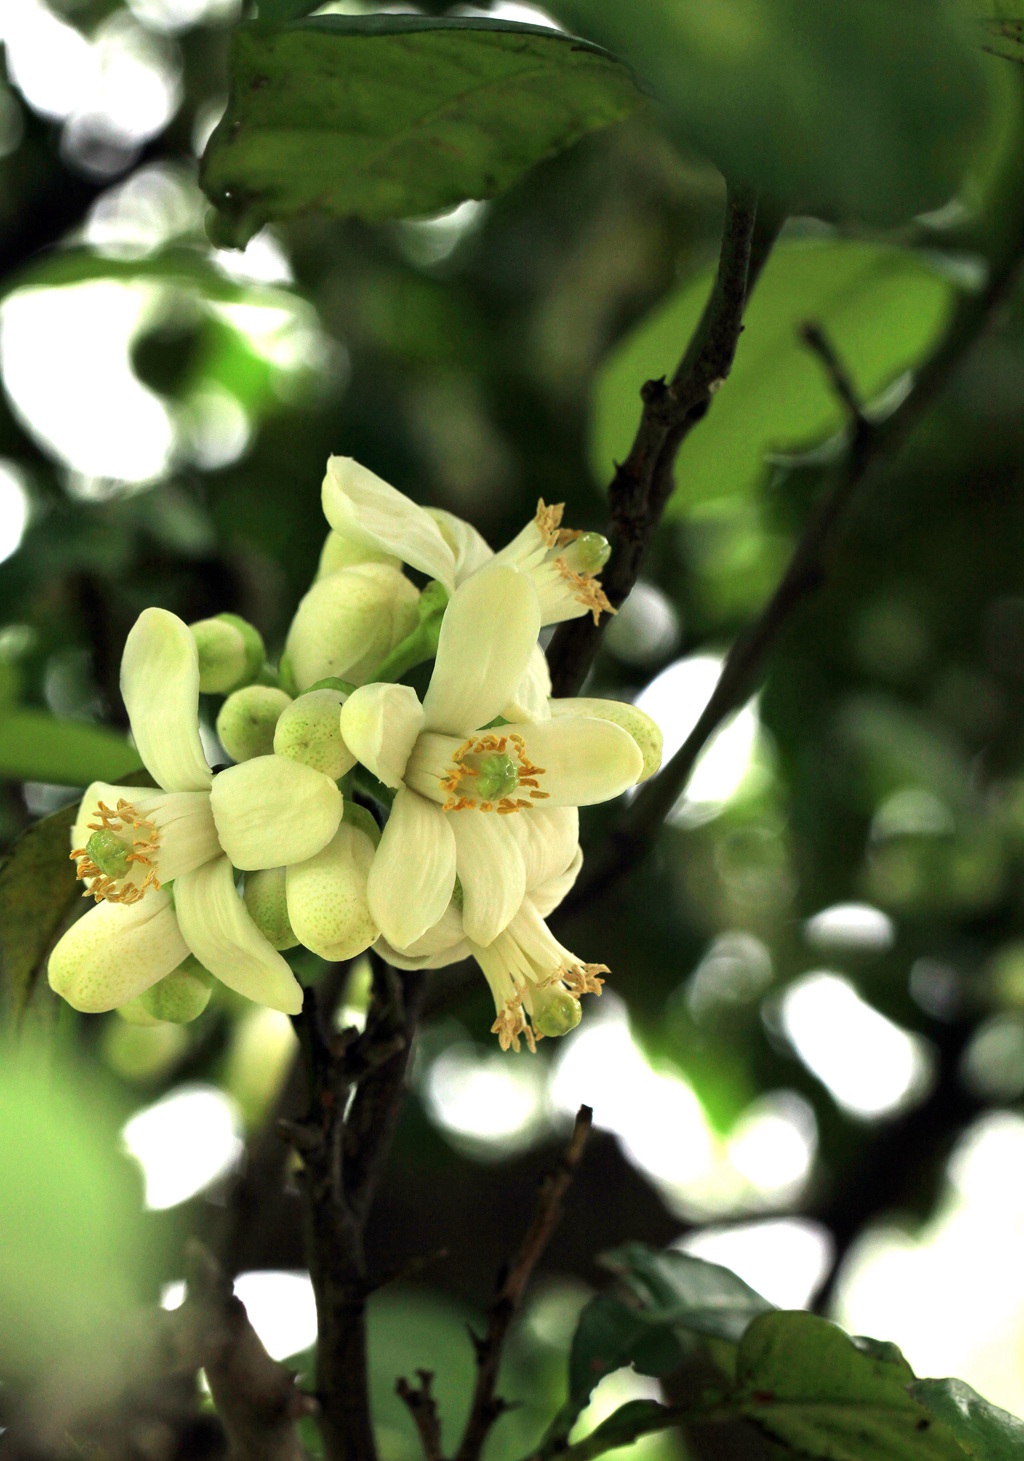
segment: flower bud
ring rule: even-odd
[[[582,697],[570,699],[550,701],[550,710],[553,718],[566,715],[576,715],[609,721],[625,730],[637,744],[643,757],[643,772],[638,781],[643,782],[655,773],[661,766],[663,751],[663,737],[661,729],[650,716],[629,702]]]
[[[278,721],[274,733],[273,748],[276,753],[307,764],[334,780],[341,779],[356,763],[356,758],[347,748],[342,738],[340,723],[340,710],[348,696],[342,691],[324,688],[310,691],[302,695],[287,707]]]
[[[244,891],[244,901],[250,916],[261,933],[276,950],[281,951],[295,947],[300,942],[290,923],[287,910],[285,868],[279,867],[250,872],[245,876]]]
[[[339,570],[316,582],[300,603],[288,635],[286,653],[295,684],[301,692],[325,677],[339,677],[360,685],[369,679],[386,656],[417,625],[418,590],[401,572],[385,564],[367,563]]]
[[[300,942],[325,959],[334,962],[354,957],[376,941],[380,933],[370,913],[367,896],[367,882],[375,846],[369,835],[351,821],[344,820],[332,840],[320,853],[304,862],[289,866],[286,875],[288,916]]]
[[[276,725],[281,715],[293,703],[284,691],[268,686],[250,685],[231,694],[224,703],[217,717],[216,726],[217,733],[225,749],[235,762],[241,762],[273,752]]]
[[[186,1024],[197,1018],[207,1007],[212,993],[213,977],[191,954],[175,969],[136,998],[119,1008],[118,1014],[129,1023],[139,1025]]]
[[[532,992],[531,1022],[537,1035],[549,1037],[561,1037],[568,1033],[580,1023],[582,1012],[580,1001],[561,985],[556,984],[535,988]]]
[[[386,564],[397,569],[400,565],[399,559],[369,545],[356,542],[340,531],[332,529],[328,534],[321,552],[316,577],[317,581],[341,569],[369,562]]]
[[[224,694],[248,684],[259,674],[264,662],[265,650],[262,638],[257,630],[245,620],[233,614],[223,614],[217,617],[196,622],[191,627],[199,655],[201,693]]]

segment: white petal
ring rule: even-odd
[[[494,552],[479,532],[469,523],[455,515],[442,509],[427,508],[428,513],[437,525],[454,555],[454,571],[456,586],[494,558]]]
[[[575,807],[546,809],[543,805],[533,810],[506,819],[519,844],[524,861],[527,892],[531,892],[552,878],[562,874],[574,858],[579,840],[579,814]]]
[[[302,990],[283,957],[273,949],[253,923],[236,888],[232,868],[224,856],[179,879],[175,885],[175,905],[182,936],[200,963],[223,983],[245,997],[288,1014],[297,1014],[302,1006]]]
[[[553,910],[559,906],[574,886],[581,870],[583,862],[582,848],[577,847],[573,857],[566,869],[538,886],[528,897],[541,918],[547,918]]]
[[[463,920],[466,936],[477,944],[487,946],[505,928],[519,908],[525,894],[525,865],[516,837],[508,823],[514,818],[469,809],[449,815],[449,820],[455,836],[457,873],[464,893]]]
[[[511,722],[542,720],[550,716],[549,703],[552,687],[549,668],[543,648],[538,643],[534,648],[526,670],[513,698],[501,713],[504,719]]]
[[[402,493],[350,458],[333,456],[329,460],[322,490],[323,510],[331,527],[357,546],[377,549],[396,556],[412,567],[439,581],[451,592],[455,588],[454,556],[438,527],[427,512]]]
[[[512,568],[497,565],[485,567],[470,578],[454,593],[442,621],[436,661],[424,702],[427,729],[462,736],[491,722],[512,699],[529,664],[540,629],[540,606],[531,580]]]
[[[149,800],[141,798],[134,803],[140,812],[155,823],[159,832],[158,874],[161,882],[169,882],[192,870],[220,854],[221,849],[217,829],[212,815],[210,794],[205,792],[169,793]]]
[[[344,821],[331,842],[314,857],[288,868],[286,878],[288,919],[300,943],[325,959],[336,962],[355,957],[376,941],[379,931],[370,913],[367,896],[368,877],[375,847],[367,835]]]
[[[443,968],[470,957],[471,949],[467,940],[462,940],[433,954],[419,955],[396,951],[381,937],[374,946],[376,952],[391,965],[402,970],[415,971]]]
[[[357,688],[348,698],[341,710],[340,722],[342,738],[351,753],[385,785],[396,788],[401,784],[408,759],[424,724],[424,711],[414,690],[408,686],[379,683]]]
[[[404,787],[399,790],[370,870],[368,889],[369,906],[376,923],[390,944],[401,950],[412,944],[441,919],[453,893],[456,873],[456,846],[448,818],[437,806]]]
[[[322,773],[288,758],[271,755],[256,758],[218,773],[211,790],[211,805],[221,844],[230,861],[241,870],[252,870],[297,863],[314,855],[331,839],[338,827],[343,811],[343,800],[337,785]]]
[[[369,563],[343,569],[317,581],[301,600],[288,632],[286,650],[298,690],[303,692],[319,680],[336,677],[358,684],[370,679],[383,659],[417,625],[419,592],[405,575],[388,565]]]
[[[200,791],[208,788],[212,777],[201,746],[198,723],[199,669],[196,642],[188,626],[175,615],[158,608],[145,609],[128,635],[122,660],[121,689],[136,745],[147,769],[161,788],[174,791]]]
[[[591,805],[611,799],[638,781],[644,770],[643,756],[634,739],[624,730],[608,721],[582,717],[566,717],[510,728],[522,735],[529,760],[544,771],[539,777],[539,789],[547,795],[546,808]]]
[[[190,951],[180,931],[169,893],[151,890],[136,904],[101,902],[91,909],[62,936],[50,956],[48,971],[50,986],[75,1008],[89,1013],[114,1009],[139,995],[177,967]]]
[[[549,709],[552,717],[584,716],[603,719],[620,726],[632,736],[642,753],[644,766],[640,781],[646,780],[660,768],[663,754],[663,734],[657,723],[645,712],[629,702],[583,697],[551,700]]]
[[[402,958],[409,960],[433,960],[447,954],[457,947],[462,947],[466,942],[461,911],[453,898],[439,921],[430,928],[416,941],[402,950]],[[375,947],[389,949],[388,941],[381,939]],[[398,965],[398,967],[428,967],[425,963],[415,965],[411,963]],[[429,967],[439,967],[437,963]]]

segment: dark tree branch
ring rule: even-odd
[[[601,582],[614,608],[622,604],[634,586],[674,486],[674,466],[680,446],[710,408],[714,396],[729,376],[742,328],[743,313],[752,288],[776,238],[782,220],[759,207],[753,194],[729,189],[717,275],[700,322],[672,378],[648,381],[642,392],[643,408],[637,433],[627,459],[617,467],[608,492],[611,517],[608,534],[614,550]],[[577,694],[598,650],[607,619],[597,626],[586,617],[562,624],[547,651],[556,696]]]
[[[829,554],[836,531],[877,463],[897,451],[914,425],[939,396],[968,352],[998,314],[1019,274],[1024,250],[1024,189],[1015,198],[1012,235],[1000,256],[993,262],[985,289],[962,298],[939,348],[922,367],[910,392],[888,418],[874,423],[865,418],[840,363],[819,329],[809,342],[826,365],[838,393],[854,418],[852,439],[791,558],[785,574],[760,615],[733,644],[713,694],[686,741],[659,774],[643,787],[607,840],[603,852],[566,903],[573,912],[591,901],[650,849],[657,830],[682,793],[699,756],[713,734],[754,693],[772,649],[797,608],[826,578]]]
[[[403,1377],[396,1382],[396,1393],[404,1402],[409,1410],[420,1437],[425,1461],[442,1461],[443,1456],[440,1425],[437,1407],[432,1391],[433,1373],[420,1368],[417,1372],[419,1383],[414,1387]]]
[[[296,1420],[316,1412],[316,1401],[297,1389],[293,1373],[270,1357],[248,1319],[243,1303],[233,1294],[232,1285],[207,1249],[193,1241],[186,1252],[187,1296],[181,1308],[168,1317],[170,1347],[178,1369],[204,1369],[216,1409],[228,1442],[228,1461],[306,1461],[296,1430]]]
[[[307,1249],[318,1314],[317,1389],[326,1461],[377,1461],[370,1409],[365,1304],[372,1289],[365,1258],[365,1227],[401,1108],[407,1064],[423,997],[423,976],[396,973],[373,956],[374,980],[365,1031],[348,1030],[332,1038],[324,1028],[313,991],[308,991],[302,1013],[296,1020],[310,1081],[310,1111],[303,1122],[288,1123],[284,1131],[301,1157],[306,1216]]]
[[[571,1138],[555,1169],[542,1181],[533,1219],[515,1258],[499,1277],[497,1288],[489,1310],[486,1334],[481,1339],[474,1338],[477,1362],[477,1376],[469,1414],[455,1461],[478,1461],[491,1429],[506,1407],[496,1390],[502,1356],[511,1325],[521,1305],[525,1288],[561,1216],[561,1205],[581,1159],[592,1125],[592,1110],[582,1105],[577,1116]]]

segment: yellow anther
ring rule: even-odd
[[[595,625],[599,623],[601,612],[613,614],[617,612],[608,599],[599,580],[592,574],[575,572],[564,559],[560,557],[555,560],[555,565],[561,578],[569,585],[577,602],[585,606],[592,615]]]

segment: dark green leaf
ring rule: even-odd
[[[737,1359],[737,1389],[731,1403],[767,1437],[804,1456],[833,1461],[962,1461],[962,1453],[951,1431],[927,1412],[907,1390],[914,1377],[905,1360],[866,1354],[842,1330],[827,1321],[805,1313],[771,1313],[754,1320],[740,1344]]]
[[[250,24],[239,27],[232,41],[230,106],[210,141],[203,160],[202,186],[219,211],[218,238],[240,245],[266,221],[317,211],[372,220],[431,213],[473,198],[490,198],[543,158],[565,148],[591,130],[623,119],[644,99],[633,72],[600,49],[549,29],[506,22],[379,15],[361,18],[323,16],[272,29]]]
[[[670,1328],[655,1323],[611,1293],[601,1293],[589,1302],[582,1311],[572,1343],[569,1362],[569,1405],[574,1415],[584,1408],[595,1386],[608,1374],[632,1364],[642,1373],[658,1376],[668,1373],[682,1362],[683,1354]]]
[[[1020,1461],[1024,1454],[1024,1422],[1006,1411],[988,1402],[964,1382],[954,1379],[927,1379],[916,1381],[910,1388],[912,1394],[934,1415],[948,1426],[965,1452],[976,1461]]]
[[[861,398],[868,402],[929,354],[944,330],[956,292],[946,273],[926,256],[889,246],[834,238],[792,242],[777,248],[752,299],[734,368],[706,420],[685,441],[677,459],[677,512],[692,504],[747,492],[759,481],[767,454],[808,449],[842,428],[846,417],[819,364],[799,338],[799,326],[810,319],[822,327],[844,363]],[[665,300],[613,351],[597,383],[592,431],[592,458],[599,482],[609,479],[612,464],[627,454],[640,415],[640,389],[645,380],[673,373],[701,313],[712,281],[708,271]]]
[[[623,1405],[597,1427],[586,1439],[586,1444],[605,1451],[628,1445],[641,1436],[670,1427],[679,1422],[666,1407],[650,1400],[635,1400]]]
[[[687,1329],[709,1337],[738,1342],[753,1319],[760,1314],[772,1311],[773,1306],[728,1269],[681,1252],[653,1250],[640,1243],[631,1243],[603,1256],[602,1262],[621,1278],[639,1305],[639,1311],[648,1321]]]
[[[982,32],[982,46],[994,54],[1020,62],[1024,60],[1024,0],[971,0],[971,8],[977,16]]]
[[[617,0],[559,0],[554,12],[632,63],[654,86],[677,138],[711,158],[727,177],[773,195],[797,209],[892,221],[944,204],[956,191],[987,115],[985,62],[947,0],[849,0],[836,4],[789,0],[717,0],[712,4],[682,4],[675,0],[649,0],[640,7]]]
[[[0,709],[0,779],[27,780],[83,787],[93,780],[116,782],[140,768],[139,756],[122,736],[106,728],[82,722],[58,719],[44,711],[28,708]]]

